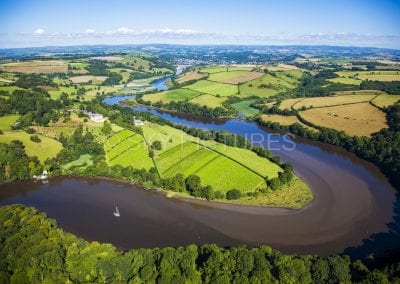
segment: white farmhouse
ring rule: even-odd
[[[134,119],[133,121],[135,126],[144,126],[144,122],[135,118]]]
[[[95,122],[104,122],[105,120],[104,116],[101,114],[94,113],[85,111],[83,112],[87,115],[88,115],[91,120]]]

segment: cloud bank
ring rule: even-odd
[[[68,33],[62,32],[51,32],[41,27],[36,29],[30,33],[8,34],[0,34],[0,48],[17,47],[24,47],[54,45],[106,44],[131,44],[154,43],[185,44],[254,44],[277,45],[306,44],[313,45],[317,44],[366,46],[377,47],[400,48],[400,37],[391,35],[382,35],[347,33],[333,33],[295,34],[268,34],[264,35],[246,34],[223,34],[197,31],[185,28],[175,29],[168,28],[139,30],[128,27],[122,26],[115,29],[104,31],[97,31],[89,27],[82,31]]]

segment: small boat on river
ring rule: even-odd
[[[118,208],[116,205],[115,210],[115,212],[113,212],[114,216],[119,217],[120,217],[120,213]]]

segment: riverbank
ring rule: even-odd
[[[275,191],[270,190],[266,193],[261,193],[251,196],[245,196],[235,200],[230,200],[226,199],[220,200],[213,200],[209,201],[203,198],[197,198],[185,193],[162,190],[164,191],[167,197],[172,198],[177,198],[183,200],[216,208],[223,208],[228,210],[232,210],[240,212],[257,212],[257,208],[265,208],[282,209],[291,211],[295,210],[299,210],[313,202],[313,194],[311,189],[303,182],[299,178],[295,178],[292,182]],[[230,205],[236,205],[232,208],[229,208]]]
[[[299,210],[238,205],[194,199],[176,198],[168,198],[164,192],[143,189],[124,180],[120,182],[109,178],[54,177],[46,184],[31,181],[17,182],[0,185],[0,206],[19,203],[35,207],[57,221],[62,228],[90,241],[110,242],[122,250],[133,248],[176,246],[195,244],[215,243],[221,246],[232,246],[244,244],[251,246],[267,244],[288,253],[303,253],[325,255],[340,253],[349,247],[359,246],[374,233],[384,234],[391,219],[392,211],[390,196],[375,197],[367,194],[357,196],[343,190],[317,192],[315,200]],[[385,247],[396,247],[396,241],[385,242],[364,247],[361,252],[384,251]],[[119,209],[122,217],[116,218],[113,214],[116,205]],[[361,254],[357,250],[351,252],[355,255]]]

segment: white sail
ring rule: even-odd
[[[115,215],[113,216],[120,217],[120,213],[118,208],[116,205],[115,212],[113,214]]]

